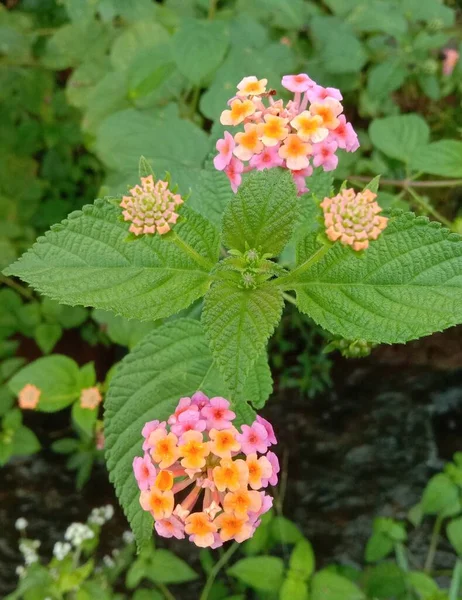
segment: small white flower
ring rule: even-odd
[[[17,566],[15,571],[17,575],[21,578],[24,577],[25,573],[25,568],[21,565],[19,566]]]
[[[106,520],[107,521],[111,520],[114,514],[114,509],[112,505],[109,504],[104,507],[103,506],[104,511],[104,515]]]
[[[71,552],[72,548],[71,544],[67,542],[58,542],[60,541],[56,542],[53,549],[53,553],[56,558],[60,561],[62,560]]]
[[[15,523],[15,527],[18,531],[22,531],[25,530],[28,525],[28,521],[24,518],[20,517],[22,518],[18,518]]]
[[[103,561],[105,565],[109,568],[111,568],[115,566],[115,562],[114,561],[110,556],[106,555],[103,557]]]
[[[128,530],[124,532],[122,536],[124,542],[127,544],[133,543],[134,539],[134,534],[129,530]]]
[[[94,538],[94,533],[87,525],[80,523],[72,523],[67,529],[64,536],[66,540],[76,547],[78,547],[86,540]]]

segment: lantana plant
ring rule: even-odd
[[[65,304],[91,306],[143,321],[160,321],[118,365],[105,399],[105,450],[110,475],[140,547],[150,542],[155,518],[158,534],[191,535],[193,542],[217,544],[216,532],[223,543],[224,514],[239,519],[235,490],[223,485],[216,469],[243,463],[240,490],[247,490],[249,502],[245,524],[255,527],[264,502],[245,487],[250,480],[249,462],[256,460],[267,473],[261,482],[273,476],[264,460],[267,444],[249,448],[248,428],[262,432],[255,410],[263,407],[273,387],[265,348],[281,317],[285,302],[290,302],[336,338],[369,344],[406,342],[462,322],[462,238],[428,219],[399,211],[382,212],[377,202],[378,178],[356,193],[346,183],[334,191],[319,144],[332,144],[332,153],[343,147],[335,133],[342,124],[349,140],[344,149],[354,150],[357,143],[353,129],[343,120],[338,90],[321,88],[304,75],[283,77],[283,85],[294,93],[294,100],[285,107],[265,91],[266,80],[245,77],[221,122],[242,125],[244,132],[223,137],[215,167],[222,171],[232,169],[237,174],[245,160],[252,170],[235,179],[236,192],[225,205],[219,229],[213,219],[192,209],[187,198],[172,189],[168,177],[158,181],[145,158],[140,161],[141,185],[134,181],[129,196],[98,199],[53,228],[4,273],[19,277],[41,293]],[[227,428],[215,427],[209,410],[217,398],[226,399]],[[202,504],[175,497],[182,485],[202,494]],[[210,516],[212,501],[222,528],[199,521],[198,512]],[[229,457],[221,456],[217,449],[224,430],[229,429]],[[169,440],[172,461],[166,461],[159,440]],[[212,400],[199,409],[197,391]],[[265,162],[263,152],[274,154],[274,161]],[[163,512],[157,509],[157,498],[162,499]]]

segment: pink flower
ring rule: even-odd
[[[147,422],[143,428],[142,434],[145,439],[143,443],[142,448],[145,452],[153,446],[149,443],[150,434],[159,429],[163,429],[166,433],[166,421],[160,422],[157,420],[152,420],[154,421]]]
[[[219,430],[231,428],[232,424],[232,420],[236,417],[235,413],[229,409],[230,403],[225,399],[221,397],[215,397],[210,400],[210,404],[202,409],[201,413],[203,417],[207,419],[207,429],[215,429]]]
[[[270,445],[277,444],[277,440],[275,436],[273,427],[272,427],[271,423],[264,418],[257,414],[256,421],[264,427],[267,433],[267,439],[268,445]]]
[[[338,89],[330,87],[325,88],[319,85],[315,85],[308,90],[307,91],[307,95],[310,102],[320,102],[324,100],[329,97],[333,98],[340,101],[344,98]]]
[[[282,86],[292,92],[297,93],[307,92],[311,87],[316,85],[314,81],[306,74],[301,74],[295,75],[289,75],[283,76],[282,81]]]
[[[334,170],[337,166],[338,162],[338,158],[335,153],[338,147],[337,142],[327,140],[317,144],[313,144],[313,150],[314,154],[313,161],[313,165],[316,167],[322,166],[325,171],[329,171]]]
[[[231,160],[233,155],[233,151],[235,147],[235,142],[233,136],[226,130],[224,134],[224,139],[219,139],[216,144],[216,148],[219,153],[214,159],[214,165],[216,169],[221,171],[225,169],[229,164]]]
[[[312,176],[313,170],[310,164],[309,166],[303,169],[299,170],[293,170],[291,171],[296,187],[297,187],[298,195],[301,195],[309,191],[309,189],[306,185],[306,177]]]
[[[247,455],[257,452],[265,453],[269,445],[268,438],[268,434],[264,426],[256,421],[251,425],[253,426],[241,425],[242,433],[237,436],[238,441],[241,443],[241,450]]]
[[[148,454],[145,454],[144,457],[135,457],[133,461],[133,469],[138,486],[141,491],[145,491],[154,485],[156,477],[156,469],[150,458]]]
[[[209,399],[203,392],[199,391],[198,391],[193,394],[191,398],[192,404],[197,405],[200,411],[201,409],[208,405],[209,405]]]
[[[279,156],[278,151],[280,146],[278,145],[270,147],[266,147],[260,154],[256,154],[251,158],[249,163],[250,167],[260,170],[266,169],[274,167],[281,167],[284,163],[283,159]]]
[[[443,73],[446,76],[450,76],[454,70],[455,67],[458,62],[459,58],[459,51],[452,49],[445,49],[444,52]]]
[[[168,538],[174,537],[178,539],[185,539],[184,524],[175,516],[173,515],[168,518],[161,519],[155,522],[155,528],[158,534],[163,537]]]
[[[195,411],[191,410],[187,410],[181,413],[178,418],[177,422],[171,426],[171,431],[179,437],[188,431],[194,430],[199,432],[203,432],[206,428],[206,420],[200,419],[200,415],[198,407],[194,405],[192,408],[196,409]]]
[[[270,463],[272,467],[272,472],[270,477],[262,480],[262,487],[267,488],[268,484],[273,486],[277,485],[278,479],[278,474],[280,471],[280,466],[278,458],[276,454],[270,451],[266,455],[266,457]]]
[[[233,156],[228,166],[224,170],[227,176],[230,181],[233,192],[236,193],[242,181],[242,173],[244,169],[244,164],[240,160]]]
[[[359,143],[357,135],[352,126],[351,123],[347,123],[344,115],[339,115],[338,119],[339,121],[337,128],[331,131],[329,136],[329,140],[337,142],[338,147],[349,152],[355,152],[359,147]]]
[[[260,525],[261,521],[261,516],[266,513],[272,508],[273,504],[273,497],[268,495],[263,492],[260,492],[261,500],[261,506],[258,512],[249,512],[248,514],[250,522],[255,529]]]

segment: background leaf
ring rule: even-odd
[[[430,131],[428,125],[422,117],[416,114],[409,114],[405,115],[393,116],[374,120],[369,127],[369,133],[372,143],[376,147],[389,157],[398,159],[404,162],[409,162],[413,159],[413,154],[421,147],[427,144],[429,140]]]
[[[410,166],[414,169],[422,172],[445,177],[462,177],[462,142],[453,140],[440,140],[418,148],[411,158]]]
[[[281,585],[284,566],[282,559],[271,556],[260,556],[258,557],[248,557],[240,560],[227,570],[228,574],[238,579],[243,583],[248,586],[258,590],[270,592],[276,592]]]

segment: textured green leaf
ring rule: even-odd
[[[142,427],[147,421],[155,419],[165,420],[173,411],[181,397],[189,396],[199,389],[211,396],[216,395],[227,396],[221,378],[214,367],[211,355],[200,322],[187,319],[178,319],[161,326],[148,334],[132,352],[122,360],[111,382],[105,405],[105,425],[107,465],[120,502],[136,536],[139,546],[143,546],[151,537],[153,520],[150,515],[142,510],[139,504],[139,491],[132,470],[133,456],[142,455]]]
[[[454,140],[440,140],[416,149],[416,151],[411,158],[410,165],[413,169],[427,173],[447,177],[462,177],[462,142]]]
[[[80,394],[80,375],[78,366],[74,361],[66,356],[57,354],[41,358],[29,364],[14,375],[8,385],[12,392],[17,395],[26,384],[32,384],[39,388],[41,392],[37,409],[46,412],[55,412],[71,404]]]
[[[410,162],[415,152],[421,147],[428,143],[430,131],[429,127],[423,118],[416,114],[408,114],[404,115],[394,116],[374,120],[369,127],[369,133],[372,143],[376,147],[389,157],[395,158],[404,162]]]
[[[310,600],[363,600],[365,597],[364,593],[352,582],[346,578],[330,571],[324,570],[315,574],[312,581],[311,594]]]
[[[268,362],[268,357],[265,351],[256,361],[246,380],[242,394],[243,400],[250,400],[253,407],[258,410],[262,408],[271,394],[273,389],[273,381],[270,368]]]
[[[250,557],[244,558],[235,563],[231,568],[227,569],[228,574],[238,579],[246,585],[259,590],[275,593],[281,585],[284,568],[284,564],[281,558],[270,556],[261,556],[257,557]]]
[[[194,19],[186,19],[172,39],[173,53],[178,69],[194,84],[199,84],[222,63],[229,44],[229,32],[224,21],[201,21]]]
[[[295,226],[298,214],[298,199],[295,185],[290,172],[279,169],[266,170],[253,172],[241,186],[233,199],[227,204],[223,219],[223,239],[228,248],[232,248],[244,251],[248,248],[256,249],[264,253],[269,253],[274,256],[278,255],[289,240]]]
[[[148,323],[133,319],[127,319],[117,316],[110,312],[97,309],[92,312],[93,319],[101,326],[111,341],[122,346],[126,346],[130,349],[134,347],[145,335],[158,326],[158,323]]]
[[[120,209],[100,200],[80,211],[73,213],[62,224],[55,226],[15,263],[6,272],[20,277],[42,293],[64,303],[73,305],[77,304],[110,310],[129,318],[137,318],[141,320],[154,320],[171,315],[186,307],[205,293],[209,285],[208,273],[180,249],[159,236],[143,236],[132,242],[126,242],[128,230],[127,224],[119,220]],[[219,246],[218,233],[201,216],[191,211],[187,211],[187,220],[175,227],[175,231],[202,255],[213,263],[218,257]]]
[[[282,293],[275,288],[263,287],[255,289],[241,289],[229,282],[218,282],[213,285],[205,297],[204,309],[202,315],[202,320],[213,355],[233,395],[242,390],[250,370],[264,350],[266,342],[273,332],[281,316],[283,305]]]
[[[221,227],[223,213],[227,205],[234,196],[229,180],[223,172],[211,168],[202,170],[199,177],[198,182],[193,191],[192,197],[189,202],[191,207],[214,223],[216,226]]]
[[[361,257],[348,248],[337,243],[317,262],[307,269],[293,286],[297,293],[297,302],[300,310],[310,316],[325,329],[349,339],[365,339],[369,341],[390,343],[405,342],[454,325],[462,321],[462,238],[421,217],[416,218],[410,212],[398,217],[392,217],[387,227],[377,241],[373,241]]]

